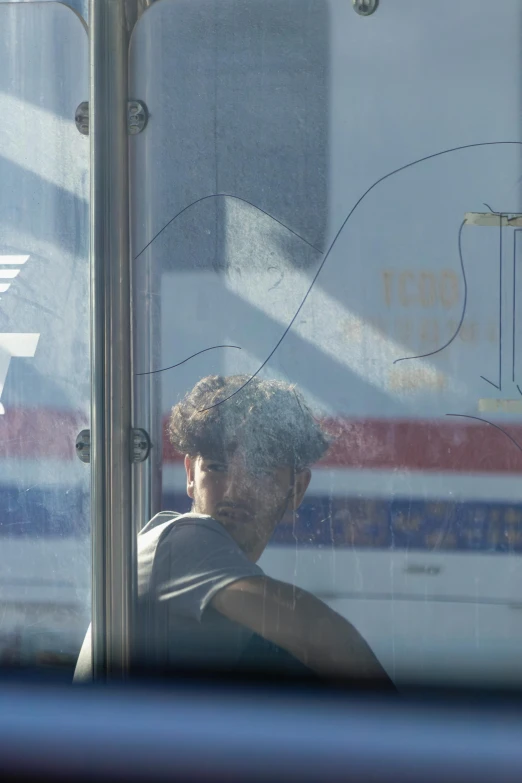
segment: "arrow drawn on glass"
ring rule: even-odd
[[[499,333],[498,384],[481,375],[480,377],[495,388],[500,391],[502,390],[502,289],[503,267],[503,244],[502,223],[503,213],[494,212],[489,205],[485,204],[490,210],[492,212],[499,215]],[[513,312],[513,325],[514,323],[514,310]]]
[[[202,412],[222,404],[242,391],[264,368],[278,349],[295,322],[304,306],[316,282],[340,236],[355,212],[368,195],[381,183],[398,174],[421,163],[455,152],[476,148],[513,145],[522,146],[522,141],[492,141],[461,145],[428,155],[405,164],[389,172],[373,182],[357,200],[341,224],[325,253],[321,262],[305,294],[294,315],[271,351],[253,375],[243,384],[231,394],[211,406],[202,410]],[[186,206],[171,219],[165,225],[147,244],[135,258],[139,258],[142,254],[162,232],[182,214],[196,204],[206,199],[216,197],[227,197],[237,199],[249,204],[258,210],[257,206],[235,195],[218,193],[220,194],[210,194],[199,199]],[[321,253],[321,251],[294,231],[277,219],[273,219],[317,251]],[[393,362],[415,359],[420,357],[404,357]],[[259,210],[270,217],[272,217],[269,213]]]

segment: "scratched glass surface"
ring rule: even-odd
[[[89,468],[75,457],[75,437],[88,423],[89,396],[88,309],[88,140],[77,132],[74,120],[75,107],[88,95],[88,49],[85,29],[76,14],[61,4],[0,4],[0,205],[0,450],[0,664],[73,666],[89,617],[90,566],[89,521]]]
[[[522,470],[522,405],[521,200],[520,65],[522,9],[518,0],[505,0],[501,9],[487,0],[381,1],[374,15],[361,16],[347,0],[193,3],[161,1],[146,12],[135,31],[131,49],[132,91],[146,102],[152,119],[145,133],[132,139],[133,199],[133,243],[136,261],[135,322],[154,350],[136,367],[163,416],[205,375],[237,373],[295,383],[336,439],[329,453],[313,471],[312,482],[300,510],[282,519],[260,562],[267,573],[312,591],[355,624],[396,682],[412,679],[520,679],[522,512],[519,474]],[[162,509],[188,510],[182,462],[164,435]]]
[[[88,10],[89,0],[60,0],[63,4],[68,6],[81,16],[83,20],[88,21]],[[46,2],[46,3],[55,2],[58,0],[5,0],[5,2],[14,3],[23,3]]]

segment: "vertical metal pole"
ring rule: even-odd
[[[138,528],[140,528],[161,509],[162,491],[162,469],[163,457],[162,453],[163,431],[162,422],[161,373],[154,372],[161,367],[161,295],[160,291],[161,277],[151,254],[148,250],[134,262],[132,285],[136,300],[133,306],[133,324],[134,368],[136,373],[142,373],[134,375],[133,421],[134,425],[147,431],[151,439],[152,447],[151,452],[147,460],[134,466],[133,485],[133,514]]]
[[[131,247],[134,260],[132,272],[133,308],[133,376],[134,380],[133,415],[133,425],[147,431],[151,439],[152,449],[148,460],[134,466],[134,479],[133,508],[136,524],[139,529],[162,508],[163,431],[162,412],[162,374],[154,372],[161,368],[162,357],[161,344],[161,271],[155,258],[155,244],[148,248],[142,254],[143,246],[137,246],[133,241],[134,233],[131,229]],[[135,136],[130,138],[130,176],[131,192],[151,194],[154,188],[152,169],[148,160],[149,145],[145,144],[141,136]],[[130,82],[133,89],[136,80],[141,82],[144,64],[149,62],[150,49],[154,44],[147,37],[147,48],[138,55],[130,50]],[[154,199],[146,198],[140,205],[139,222],[146,227],[145,237],[150,239],[154,235],[155,227]],[[137,14],[144,13],[153,0],[140,0],[141,4]]]
[[[93,588],[92,627],[94,676],[99,679],[124,677],[129,667],[132,611],[136,577],[135,558],[135,539],[131,515],[131,342],[127,108],[128,92],[128,29],[126,19],[126,0],[90,0],[90,191],[91,229],[90,233],[91,277],[91,483],[93,560]]]

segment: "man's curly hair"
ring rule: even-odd
[[[262,380],[245,375],[225,376],[212,375],[204,378],[172,409],[168,429],[170,441],[176,450],[185,454],[224,461],[239,448],[244,451],[250,463],[261,467],[291,466],[298,471],[320,460],[329,448],[331,441],[314,417],[302,396],[293,385],[277,381]],[[234,395],[245,383],[246,387]]]

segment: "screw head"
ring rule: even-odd
[[[148,119],[148,113],[145,105],[142,101],[132,100],[128,104],[128,131],[130,135],[137,135],[146,127]]]
[[[379,4],[379,0],[353,0],[354,10],[359,14],[363,16],[368,16],[372,14],[376,11]]]
[[[75,446],[77,455],[82,462],[86,463],[90,462],[90,430],[82,430],[78,435],[76,439]]]
[[[76,110],[75,115],[75,123],[78,130],[82,135],[89,135],[89,102],[82,102]]]

